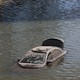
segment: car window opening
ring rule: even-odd
[[[39,55],[39,54],[35,55],[30,55],[25,57],[21,62],[24,63],[29,63],[40,64],[44,63],[45,55],[43,54]]]

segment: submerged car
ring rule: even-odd
[[[67,51],[63,49],[64,43],[65,42],[61,39],[56,39],[50,38],[52,39],[48,39],[44,41],[43,40],[42,46],[40,46],[33,48],[27,52],[26,53],[21,59],[18,59],[18,64],[22,67],[28,68],[27,67],[33,68],[37,68],[42,67],[49,64],[50,62],[50,64],[54,62],[56,60],[61,57],[65,54],[67,53]]]

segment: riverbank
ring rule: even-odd
[[[73,1],[73,0],[68,1],[64,0],[48,0],[50,1],[42,0],[22,0],[24,1],[20,0],[0,0],[0,21],[13,21],[26,20],[30,20],[28,21],[33,20],[48,20],[63,19],[67,19],[76,18],[80,18],[80,2],[76,0]]]

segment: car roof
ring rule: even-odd
[[[45,53],[45,54],[51,51],[56,49],[60,49],[61,51],[61,48],[50,46],[40,46],[33,48],[26,53],[31,54],[37,53],[35,54],[40,53]]]
[[[61,48],[50,46],[39,46],[34,48],[33,48],[27,52],[26,53],[22,58],[21,60],[27,56],[31,54],[33,55],[36,54],[41,54],[38,52],[34,52],[33,50],[39,49],[43,51],[44,52],[40,52],[47,55],[47,53],[48,55],[50,51],[51,53],[51,51],[56,49],[63,50]]]

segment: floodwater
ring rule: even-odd
[[[80,20],[78,19],[74,20],[61,20],[53,21],[55,20],[43,21],[34,21],[30,22],[26,21],[22,22],[0,22],[0,80],[80,80]],[[17,65],[17,58],[22,56],[25,52],[32,48],[36,46],[41,45],[41,44],[44,39],[51,38],[52,38],[55,37],[63,38],[65,42],[64,45],[65,49],[68,50],[68,53],[64,56],[62,60],[54,63],[53,66],[49,67],[45,66],[44,68],[36,69],[24,69],[22,68]]]

